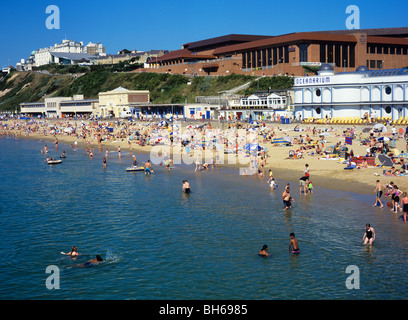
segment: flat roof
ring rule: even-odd
[[[349,34],[364,33],[368,35],[369,36],[376,36],[399,37],[403,38],[408,37],[408,27],[395,27],[391,28],[380,28],[364,29],[338,30],[320,31],[316,31],[314,32],[328,33],[332,34],[336,33],[341,34]]]
[[[204,55],[200,54],[196,54],[187,49],[182,49],[178,50],[172,51],[164,55],[153,60],[153,59],[148,62],[151,63],[156,63],[156,62],[172,60],[177,59],[213,59],[217,58],[213,55],[208,54]]]
[[[356,43],[357,41],[355,36],[351,35],[347,35],[339,34],[339,35],[310,32],[303,32],[299,33],[292,33],[275,37],[271,37],[264,39],[230,46],[224,47],[219,48],[214,51],[214,55],[233,52],[238,51],[243,51],[251,49],[260,48],[274,45],[285,44],[301,43],[306,42],[317,42],[322,41],[343,42]]]
[[[191,50],[203,50],[210,47],[235,44],[245,42],[249,42],[263,39],[272,37],[273,36],[260,35],[256,35],[234,34],[226,35],[193,42],[188,43],[183,45],[183,49],[184,48]]]

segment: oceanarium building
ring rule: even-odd
[[[325,120],[340,119],[362,119],[368,115],[372,118],[390,120],[395,122],[408,119],[408,68],[392,69],[369,70],[366,66],[359,66],[354,72],[342,72],[335,74],[332,65],[324,64],[319,68],[318,75],[305,77],[296,77],[294,81],[294,110],[296,119],[303,119]]]

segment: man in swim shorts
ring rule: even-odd
[[[285,211],[286,210],[290,208],[291,206],[290,197],[291,199],[290,192],[290,188],[285,188],[284,192],[283,190],[282,198],[284,206]]]
[[[383,191],[384,187],[379,180],[377,180],[376,183],[376,187],[374,191],[376,194],[376,201],[374,205],[372,206],[377,206],[378,202],[379,203],[381,208],[383,207],[383,205],[380,199],[383,193]]]
[[[148,161],[145,164],[145,175],[148,174],[154,173],[151,166],[150,160],[146,160]]]
[[[295,237],[295,234],[291,232],[290,237],[289,252],[293,253],[291,254],[296,254],[300,253],[299,247],[298,245],[298,241]]]

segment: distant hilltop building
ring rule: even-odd
[[[122,50],[115,54],[108,54],[104,56],[100,55],[92,62],[95,64],[99,64],[106,65],[115,64],[124,61],[131,60],[131,63],[141,63],[145,64],[145,67],[149,67],[146,65],[153,59],[158,58],[169,52],[166,50],[157,50],[143,51],[131,50],[133,51],[126,50]]]
[[[95,43],[89,42],[85,47],[83,42],[79,42],[65,39],[60,43],[46,48],[42,48],[33,53],[32,54],[28,60],[30,60],[32,66],[38,67],[44,65],[52,63],[63,63],[72,64],[83,59],[88,60],[99,55],[105,55],[105,47],[100,43]],[[68,54],[68,57],[63,55],[61,59],[61,53]],[[31,57],[33,55],[33,60]]]

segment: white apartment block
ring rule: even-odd
[[[77,53],[86,53],[93,54],[104,53],[105,49],[101,43],[94,43],[90,42],[88,45],[84,46],[83,42],[79,42],[70,40],[63,40],[62,43],[56,44],[53,46],[48,47],[39,49],[34,55],[35,59],[35,66],[37,67],[51,63],[52,63],[52,57],[51,52]]]

